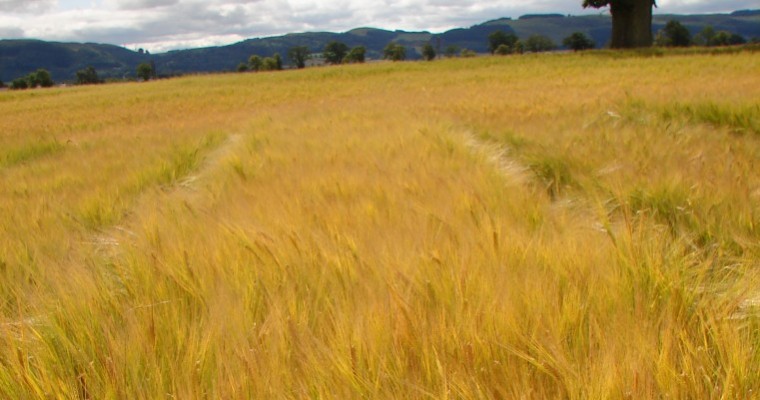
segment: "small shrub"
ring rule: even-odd
[[[474,51],[469,49],[462,49],[460,56],[464,58],[470,58],[478,56],[476,55],[478,54]]]
[[[444,52],[444,56],[448,58],[452,58],[457,56],[459,55],[461,50],[458,46],[454,45],[450,45],[448,46],[447,46]]]
[[[524,42],[525,51],[532,52],[536,53],[541,52],[551,51],[557,48],[557,46],[549,37],[542,35],[532,35]]]
[[[494,52],[494,54],[499,55],[506,55],[511,53],[509,46],[502,44],[503,45],[499,45]]]
[[[11,84],[10,88],[13,90],[20,90],[27,89],[29,86],[27,80],[23,78],[17,78],[11,82]]]
[[[574,32],[563,40],[563,45],[568,48],[574,51],[580,51],[590,49],[594,49],[595,45],[594,41],[585,34],[581,32]]]

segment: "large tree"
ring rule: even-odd
[[[365,63],[366,48],[363,46],[357,46],[352,48],[349,52],[345,57],[343,62],[348,63]]]
[[[609,5],[612,18],[612,35],[610,43],[610,48],[625,48],[648,47],[652,45],[652,7],[656,5],[654,0],[583,0],[583,8],[588,7],[601,8]]]
[[[251,55],[248,61],[248,65],[250,70],[255,72],[260,70],[262,65],[262,60],[260,56],[256,55]]]
[[[327,43],[323,51],[323,56],[326,62],[332,64],[339,64],[343,62],[343,60],[349,51],[349,47],[345,44],[341,42],[336,41],[332,41]]]
[[[90,84],[98,84],[103,82],[98,76],[96,70],[91,65],[85,69],[80,70],[76,72],[77,84],[83,85]]]
[[[306,62],[310,55],[310,51],[308,47],[304,46],[297,46],[290,49],[288,53],[290,59],[293,64],[299,69],[305,68]]]
[[[27,76],[27,83],[30,88],[41,87],[50,87],[54,86],[54,82],[52,79],[50,72],[44,69],[38,69],[36,72],[32,73]]]
[[[393,61],[402,61],[406,59],[406,47],[397,43],[391,42],[383,49],[384,58]]]
[[[137,77],[143,80],[143,81],[147,81],[150,80],[153,75],[153,69],[149,63],[142,63],[137,66]]]
[[[662,30],[656,35],[655,43],[657,46],[676,47],[688,47],[691,43],[691,35],[688,29],[678,21],[674,20],[670,20]]]
[[[430,61],[434,60],[437,54],[432,44],[428,43],[422,46],[422,56],[424,60],[429,61]]]
[[[593,49],[595,46],[595,44],[592,39],[591,39],[582,32],[575,32],[563,39],[563,45],[568,48],[574,51],[580,51],[588,49]]]
[[[510,33],[508,34],[500,30],[495,31],[488,35],[489,45],[489,49],[492,54],[496,53],[500,46],[505,45],[509,49],[508,53],[513,53],[517,46],[519,39],[515,34]]]
[[[283,68],[283,63],[282,58],[279,53],[274,53],[273,58],[275,62],[276,70],[282,70]]]

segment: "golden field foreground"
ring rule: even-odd
[[[156,82],[0,93],[0,398],[267,398],[701,398],[754,398],[760,395],[760,54],[638,56],[594,52],[584,55],[563,54],[345,66],[286,72],[189,77]]]

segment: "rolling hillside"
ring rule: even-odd
[[[202,72],[230,71],[253,54],[269,56],[277,52],[286,57],[288,49],[295,46],[307,46],[314,52],[319,52],[328,41],[337,40],[352,46],[364,45],[370,59],[381,59],[383,47],[393,40],[408,47],[410,59],[420,58],[419,48],[430,40],[442,50],[451,45],[482,53],[487,51],[487,35],[496,30],[514,33],[523,38],[536,34],[546,35],[557,43],[574,31],[584,32],[593,38],[598,46],[603,46],[609,38],[611,26],[609,15],[565,16],[556,14],[524,15],[518,19],[501,18],[467,28],[455,29],[442,33],[394,31],[364,27],[342,33],[322,32],[298,33],[275,37],[251,39],[225,46],[181,50],[158,54],[143,54],[113,45],[45,42],[34,40],[0,40],[0,80],[9,81],[39,68],[47,68],[57,81],[74,81],[76,71],[91,65],[96,68],[100,76],[113,78],[134,77],[136,64],[153,61],[160,75],[172,75]],[[760,37],[760,14],[756,11],[739,11],[731,14],[689,15],[656,15],[653,20],[653,30],[658,31],[671,19],[679,20],[694,33],[711,24],[716,30],[726,30],[738,33],[747,38]]]

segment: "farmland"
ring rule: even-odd
[[[0,93],[0,393],[3,398],[642,398],[752,398],[760,389],[760,60],[757,53],[669,54],[659,57],[595,52],[341,66],[271,73],[195,76],[152,82]]]

